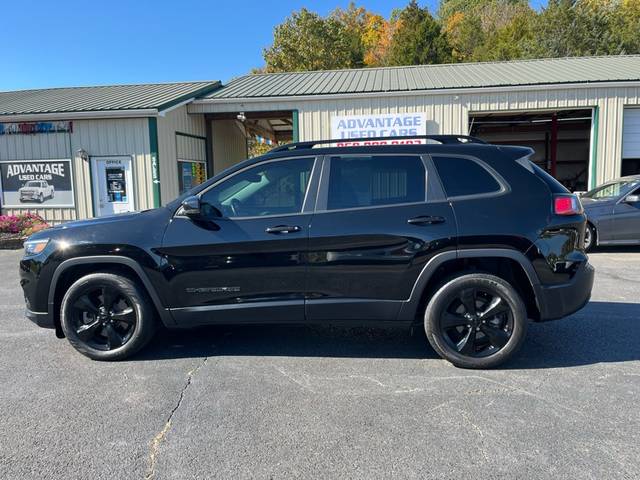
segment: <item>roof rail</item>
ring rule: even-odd
[[[469,143],[482,144],[488,143],[475,137],[464,135],[417,135],[413,136],[374,137],[339,139],[334,139],[298,142],[290,143],[275,147],[269,153],[305,149],[310,149],[318,145],[326,144],[352,142],[365,142],[403,140],[423,139],[435,141],[444,144],[465,144]],[[374,145],[365,145],[369,147]]]

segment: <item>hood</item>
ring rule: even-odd
[[[147,210],[145,211],[116,214],[88,219],[66,222],[52,227],[47,230],[54,231],[89,226],[94,226],[118,222],[125,222],[133,218],[146,214],[152,210]]]
[[[164,207],[154,209],[138,212],[125,213],[83,220],[68,222],[45,229],[35,233],[29,238],[33,239],[48,238],[62,240],[70,244],[79,243],[128,244],[133,245],[142,244],[153,239],[152,243],[158,243],[173,212]]]

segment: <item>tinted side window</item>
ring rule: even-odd
[[[444,187],[446,194],[450,197],[481,194],[496,192],[502,188],[493,175],[478,163],[468,158],[437,156],[433,156],[433,160],[435,164]]]
[[[314,161],[313,157],[271,162],[255,166],[233,176],[204,193],[200,199],[206,214],[207,205],[213,206],[229,217],[240,217],[291,214],[301,212]]]
[[[328,210],[419,202],[425,201],[425,170],[422,160],[416,156],[376,156],[354,157],[331,157],[331,162],[328,197]]]

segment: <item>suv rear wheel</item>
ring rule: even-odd
[[[491,368],[499,365],[509,359],[520,347],[525,337],[528,321],[525,305],[516,290],[503,279],[489,274],[466,274],[455,278],[444,284],[433,296],[427,307],[424,320],[426,335],[433,348],[444,358],[456,366],[464,368]]]
[[[154,311],[145,292],[132,280],[123,276],[107,273],[95,273],[80,278],[69,288],[63,299],[61,307],[61,326],[68,340],[74,348],[84,355],[95,360],[119,360],[131,356],[147,344],[151,339],[156,328]]]

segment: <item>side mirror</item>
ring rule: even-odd
[[[627,203],[636,203],[640,202],[640,195],[629,195],[625,197],[624,202]]]
[[[183,200],[181,204],[181,211],[180,213],[190,218],[201,218],[201,207],[200,200],[198,196],[190,196]]]

